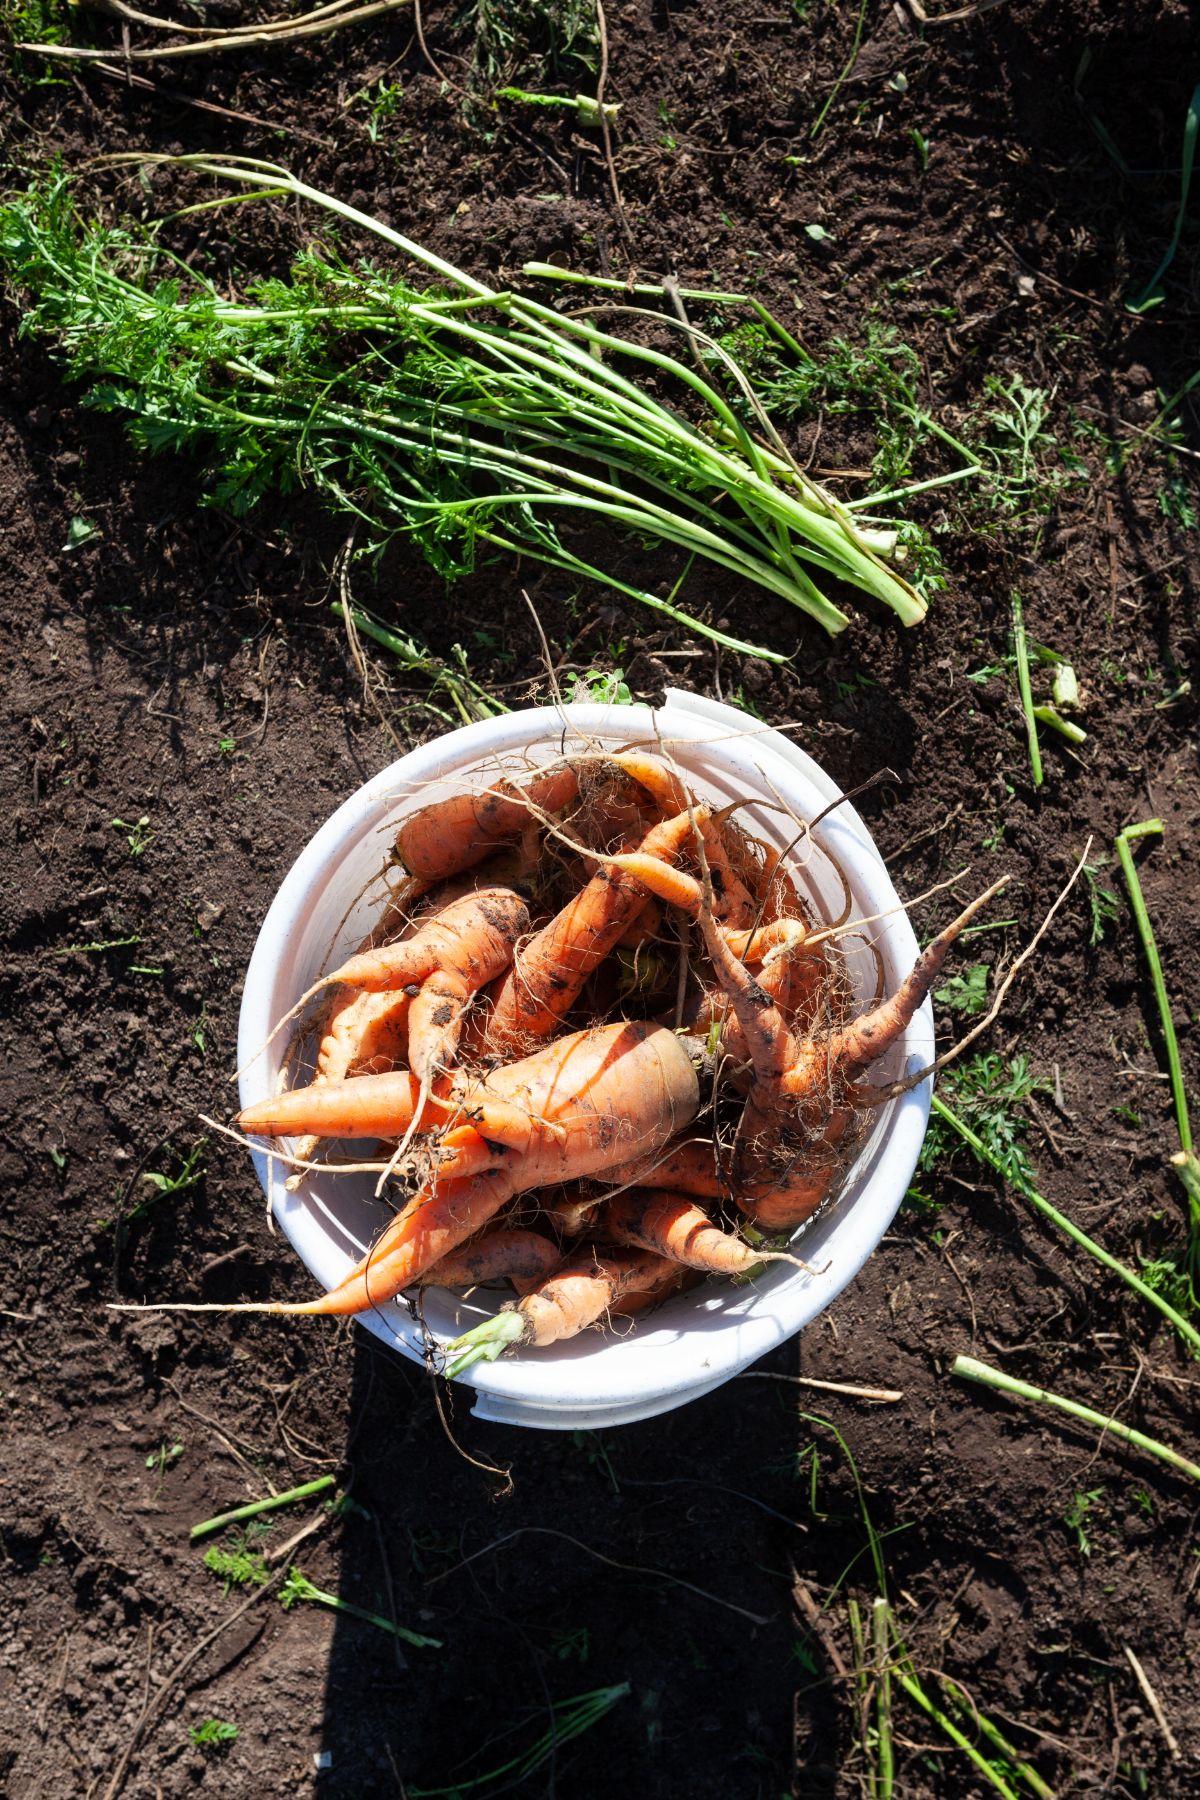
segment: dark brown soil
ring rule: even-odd
[[[851,1472],[829,1419],[856,1462],[914,1665],[951,1676],[1063,1796],[1200,1794],[1195,1622],[1197,1487],[1052,1415],[1012,1407],[949,1377],[959,1351],[1084,1400],[1195,1454],[1194,1371],[1152,1313],[970,1163],[943,1165],[850,1290],[796,1347],[683,1413],[603,1436],[519,1434],[471,1420],[463,1400],[347,1328],[106,1314],[113,1296],[304,1294],[307,1278],[266,1226],[248,1159],[209,1132],[200,1181],[137,1212],[203,1133],[197,1114],[226,1111],[241,972],[280,875],[338,800],[395,755],[327,609],[339,524],[281,505],[241,523],[204,508],[185,462],[145,463],[111,421],[81,413],[42,347],[18,340],[6,305],[0,434],[5,750],[3,1181],[4,1468],[0,1478],[0,1789],[16,1797],[442,1793],[503,1764],[547,1730],[549,1702],[628,1682],[615,1709],[512,1793],[839,1798],[865,1791],[845,1600],[875,1593]],[[444,648],[459,640],[512,704],[539,691],[541,660],[514,595],[527,585],[565,668],[618,661],[639,698],[675,682],[744,699],[797,736],[847,786],[890,764],[898,777],[862,805],[909,893],[970,862],[973,884],[1013,871],[1012,929],[974,940],[992,962],[1029,937],[1091,833],[1097,859],[1126,821],[1158,814],[1167,834],[1141,858],[1192,1095],[1200,1097],[1196,530],[1163,513],[1164,489],[1197,510],[1194,402],[1182,404],[1178,457],[1137,435],[1195,370],[1200,270],[1190,225],[1158,309],[1137,319],[1121,302],[1150,276],[1175,217],[1182,125],[1196,70],[1195,22],[1183,0],[1011,2],[921,34],[905,7],[867,1],[861,51],[814,143],[809,133],[850,53],[857,7],[739,0],[719,9],[646,2],[612,7],[610,96],[623,102],[616,162],[639,272],[755,289],[798,315],[810,347],[887,322],[921,354],[928,405],[953,428],[997,375],[1051,391],[1051,428],[1087,471],[1019,527],[935,493],[924,503],[952,578],[919,631],[861,618],[835,645],[763,596],[705,577],[691,604],[796,657],[785,670],[739,661],[559,576],[495,566],[452,590],[394,552],[363,597]],[[547,256],[624,275],[627,262],[597,140],[564,124],[478,133],[423,63],[404,13],[291,50],[151,70],[175,98],[88,75],[34,87],[30,61],[4,77],[5,138],[15,169],[122,147],[223,148],[278,158],[484,274]],[[1125,903],[1097,948],[1077,891],[1011,996],[992,1046],[1053,1081],[1027,1142],[1045,1187],[1068,1214],[1133,1263],[1179,1247],[1185,1219],[1165,1161],[1175,1143],[1154,1004]],[[351,1476],[355,1509],[341,1518],[290,1510],[262,1545],[321,1521],[294,1559],[321,1586],[443,1641],[399,1656],[384,1633],[340,1614],[222,1592],[186,1533],[203,1516],[330,1471]],[[1047,746],[1047,784],[1034,793],[1014,691],[965,676],[1005,654],[1014,585],[1037,639],[1070,652],[1089,700],[1081,754]],[[897,1795],[963,1797],[997,1791],[910,1701],[896,1695]],[[259,268],[283,258],[305,219],[210,215],[197,242]],[[856,467],[870,438],[834,418],[795,439],[823,467]],[[438,727],[382,665],[377,686],[402,744]],[[448,9],[424,19],[432,50],[453,76],[467,42]],[[372,144],[360,92],[386,75],[404,94]],[[795,1375],[901,1389],[885,1406],[793,1385]],[[1126,1658],[1138,1655],[1182,1751],[1175,1762]],[[626,545],[626,566],[647,586],[674,581],[674,564]],[[236,1743],[204,1751],[188,1735],[206,1717],[236,1722]],[[1135,450],[1115,475],[1089,425]],[[261,127],[195,109],[181,94],[255,115]],[[120,26],[95,14],[90,29],[119,56]],[[101,534],[65,553],[73,516]],[[214,1633],[159,1704],[160,1685]],[[512,1466],[505,1499],[484,1462]]]

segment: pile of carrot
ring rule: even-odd
[[[716,812],[659,756],[585,754],[428,805],[405,819],[394,844],[392,898],[367,942],[315,986],[276,1029],[295,1021],[287,1072],[309,1077],[239,1114],[241,1131],[268,1139],[302,1171],[316,1158],[380,1172],[379,1190],[400,1204],[365,1256],[336,1288],[310,1302],[254,1307],[275,1313],[349,1315],[426,1286],[468,1290],[505,1283],[517,1298],[446,1348],[451,1375],[514,1346],[543,1346],[637,1314],[704,1278],[746,1278],[770,1260],[799,1261],[784,1245],[832,1196],[874,1091],[862,1078],[905,1029],[978,901],[931,943],[901,986],[856,1018],[837,928],[816,929],[783,861],[744,832],[732,810]]]

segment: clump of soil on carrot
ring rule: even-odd
[[[327,1516],[292,1556],[317,1581],[445,1640],[398,1672],[390,1640],[359,1622],[266,1599],[215,1641],[136,1742],[128,1792],[358,1792],[448,1785],[468,1754],[511,1725],[535,1739],[554,1700],[628,1679],[633,1693],[556,1760],[559,1793],[624,1783],[701,1794],[855,1793],[857,1724],[819,1631],[791,1620],[792,1569],[820,1600],[842,1579],[868,1595],[856,1498],[835,1439],[796,1409],[833,1419],[858,1464],[914,1659],[949,1670],[1062,1792],[1184,1791],[1123,1650],[1139,1655],[1187,1757],[1196,1755],[1194,1677],[1176,1651],[1191,1622],[1194,1496],[1090,1438],[959,1390],[944,1371],[966,1349],[1186,1445],[1190,1371],[1128,1298],[1080,1264],[969,1163],[935,1170],[857,1282],[800,1345],[683,1413],[611,1434],[528,1438],[453,1412],[451,1426],[479,1460],[511,1463],[516,1493],[503,1507],[443,1437],[431,1384],[351,1335],[242,1321],[105,1318],[106,1299],[188,1291],[216,1300],[309,1289],[268,1231],[243,1153],[209,1141],[188,1184],[167,1193],[226,1089],[242,969],[280,874],[341,797],[393,755],[375,704],[405,745],[436,726],[423,689],[378,663],[368,695],[325,608],[341,534],[330,521],[272,503],[246,521],[199,510],[187,465],[142,460],[108,421],[87,417],[6,308],[0,492],[5,511],[6,773],[13,833],[2,880],[6,1009],[23,1027],[5,1076],[3,1329],[8,1377],[0,1766],[13,1793],[104,1791],[160,1681],[236,1606],[185,1543],[191,1522],[338,1464],[368,1515]],[[873,307],[921,357],[927,397],[960,426],[988,374],[1054,393],[1050,428],[1085,473],[1038,498],[1025,523],[928,504],[953,581],[916,634],[864,620],[832,646],[774,602],[714,579],[713,619],[799,656],[786,670],[729,657],[552,575],[485,567],[453,592],[395,550],[363,600],[405,606],[440,653],[465,645],[475,671],[517,705],[541,683],[540,648],[512,596],[526,584],[564,675],[618,663],[638,697],[681,682],[798,724],[802,742],[847,787],[890,765],[898,780],[860,804],[906,892],[965,863],[1017,869],[1019,925],[1041,917],[1091,829],[1101,851],[1127,819],[1158,812],[1169,836],[1142,874],[1177,1007],[1199,950],[1185,846],[1199,825],[1190,463],[1137,436],[1186,380],[1187,241],[1158,314],[1127,315],[1122,295],[1151,275],[1170,232],[1189,79],[1184,6],[1064,7],[1009,4],[922,36],[870,7],[858,64],[812,146],[811,128],[849,53],[851,22],[840,7],[764,27],[760,9],[610,15],[611,93],[622,101],[619,180],[640,269],[796,298],[814,349],[839,333],[858,345]],[[307,49],[152,74],[171,95],[96,77],[39,88],[6,76],[10,142],[24,159],[152,144],[279,156],[278,125],[310,176],[492,276],[537,256],[626,271],[599,149],[569,127],[470,137],[397,18]],[[1124,911],[1098,935],[1081,901],[1019,989],[994,1049],[1045,1079],[1024,1142],[1062,1207],[1128,1260],[1163,1258],[1183,1234],[1148,994]],[[1034,795],[1007,675],[967,681],[1007,657],[1012,586],[1035,639],[1069,653],[1089,694],[1085,753],[1048,752],[1048,784]],[[818,469],[865,467],[874,443],[866,412],[817,412],[794,438]],[[958,1796],[974,1778],[915,1715],[905,1717],[904,1791]],[[249,236],[255,266],[286,268],[296,223],[260,208]],[[232,265],[246,259],[236,208],[194,218],[195,243]],[[789,1385],[796,1373],[902,1392],[878,1404]],[[381,82],[403,89],[389,134],[366,129]],[[627,549],[639,580],[669,593],[680,571]],[[237,1724],[237,1741],[206,1751],[189,1737],[210,1716]],[[181,93],[256,115],[259,128],[184,105]],[[1200,1088],[1191,1015],[1179,1029],[1189,1090]],[[1006,938],[972,940],[990,967]],[[1136,449],[1114,476],[1109,439]]]

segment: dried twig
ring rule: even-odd
[[[600,55],[596,92],[596,105],[610,185],[619,225],[631,262],[634,251],[634,241],[621,194],[616,170],[609,119],[604,103],[609,63],[609,52],[605,11],[602,0],[595,0],[595,6]]]
[[[840,1394],[849,1397],[883,1403],[897,1403],[904,1399],[904,1391],[850,1384],[768,1371],[750,1370],[740,1375],[735,1379],[771,1379]]]
[[[1140,1661],[1130,1646],[1125,1643],[1123,1651],[1157,1724],[1173,1760],[1179,1760],[1182,1753],[1178,1742],[1166,1718],[1160,1701],[1146,1674]]]

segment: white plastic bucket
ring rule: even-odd
[[[695,790],[722,803],[746,796],[783,803],[800,819],[812,818],[840,794],[835,784],[804,752],[739,709],[669,689],[663,708],[585,705],[524,711],[460,728],[409,754],[357,790],[317,833],[288,873],[260,931],[245,982],[239,1029],[242,1105],[247,1106],[273,1094],[286,1044],[282,1037],[250,1062],[276,1022],[316,978],[363,940],[382,906],[382,866],[401,817],[440,796],[495,779],[498,767],[520,770],[580,746],[664,748]],[[804,1253],[815,1274],[777,1264],[746,1286],[711,1283],[672,1300],[618,1334],[588,1333],[575,1341],[478,1365],[464,1378],[477,1389],[474,1412],[491,1420],[554,1429],[594,1428],[652,1417],[713,1390],[810,1323],[856,1275],[891,1223],[913,1172],[928,1119],[932,1083],[928,1082],[877,1110],[835,1202],[804,1235]],[[254,1163],[282,1230],[323,1290],[334,1286],[362,1256],[388,1214],[372,1196],[373,1177],[316,1172],[289,1194],[284,1164],[258,1152]],[[873,917],[901,906],[885,867],[855,809],[843,802],[815,829],[815,843],[827,849],[849,883],[855,917]],[[907,974],[919,949],[904,911],[894,910],[869,932],[888,992]],[[457,1334],[500,1304],[491,1297],[426,1290],[425,1323],[440,1341]],[[824,854],[810,847],[794,876],[819,916],[832,920],[844,909],[844,888]],[[363,1314],[363,1325],[416,1362],[425,1361],[424,1334],[402,1300]],[[933,1015],[927,1002],[872,1078],[892,1078],[933,1061]],[[743,827],[764,842],[786,846],[796,829],[777,805],[739,810]],[[879,972],[875,957],[855,940],[846,941],[855,992],[865,1001],[874,996]]]

